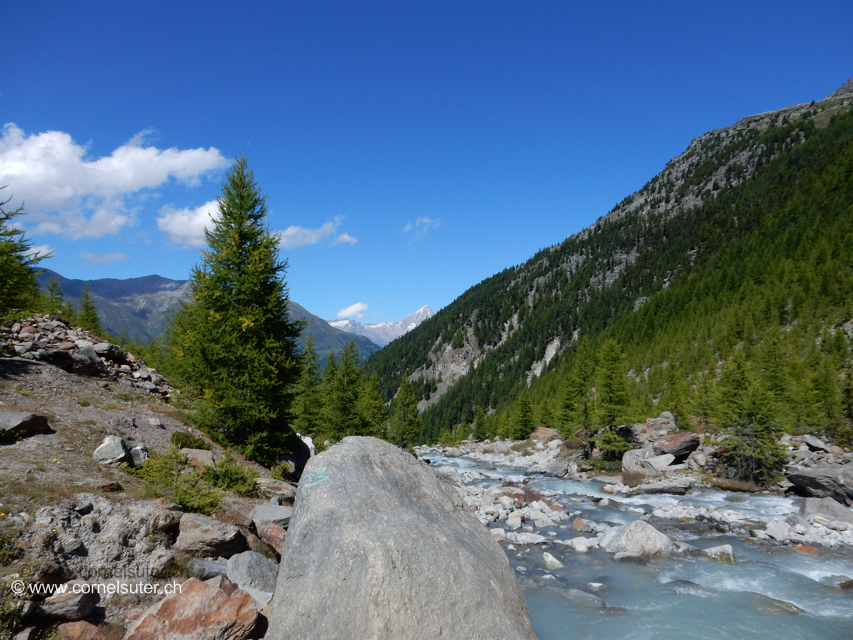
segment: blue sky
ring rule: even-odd
[[[474,284],[583,229],[656,174],[696,136],[751,114],[824,97],[853,76],[853,2],[456,2],[22,2],[4,7],[4,59],[0,88],[0,179],[14,205],[27,201],[23,225],[35,245],[49,247],[56,255],[42,264],[71,278],[134,277],[155,274],[182,280],[198,260],[200,233],[230,161],[245,153],[268,200],[270,229],[281,234],[291,298],[328,320],[347,309],[364,321],[397,320],[427,303],[437,311]]]

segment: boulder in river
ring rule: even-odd
[[[825,465],[803,470],[799,470],[787,476],[789,482],[793,484],[797,493],[806,497],[831,498],[844,505],[849,506],[853,505],[853,464],[848,463],[843,465]]]
[[[609,553],[614,554],[615,559],[634,558],[646,558],[670,555],[675,551],[675,546],[670,538],[642,520],[637,520],[628,524],[612,529],[603,535],[600,541],[600,546]]]
[[[853,510],[845,507],[835,500],[828,498],[812,498],[810,497],[805,499],[801,507],[800,515],[805,519],[816,516],[820,516],[829,520],[853,524]]]
[[[273,640],[292,638],[332,640],[356,637],[399,640],[446,637],[535,640],[524,599],[504,553],[487,530],[465,506],[457,490],[439,478],[431,468],[391,444],[375,438],[349,437],[315,457],[302,475],[282,559],[266,639]]]

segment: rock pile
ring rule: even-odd
[[[152,394],[167,398],[172,394],[173,390],[169,382],[120,346],[113,344],[78,327],[71,327],[69,321],[58,315],[33,315],[9,326],[0,326],[0,349],[4,344],[10,355],[48,363],[70,372],[119,381]]]

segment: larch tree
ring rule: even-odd
[[[87,283],[84,288],[80,300],[80,308],[77,317],[77,321],[82,328],[96,335],[101,336],[103,331],[100,320],[91,289]]]
[[[271,466],[296,448],[295,434],[290,427],[294,387],[300,375],[301,365],[295,342],[302,326],[289,318],[288,291],[285,281],[287,262],[279,259],[278,238],[270,232],[266,220],[266,198],[261,194],[245,157],[240,156],[228,173],[218,200],[218,212],[204,233],[208,248],[201,252],[201,263],[191,271],[191,299],[173,316],[167,333],[174,371],[197,398],[197,423],[218,440],[236,447],[247,457]]]
[[[302,358],[303,364],[300,377],[296,386],[296,393],[293,406],[294,420],[292,426],[300,434],[314,438],[318,437],[324,425],[323,416],[324,409],[321,388],[320,368],[312,332],[310,332],[305,340],[302,352]]]
[[[29,310],[39,299],[39,289],[34,268],[40,261],[50,256],[32,252],[32,243],[25,238],[25,232],[13,225],[12,220],[23,213],[23,207],[8,211],[3,208],[11,199],[0,202],[0,275],[0,320],[10,320],[24,311]]]

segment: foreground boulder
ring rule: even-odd
[[[392,445],[374,438],[349,437],[314,458],[302,476],[282,558],[266,639],[327,640],[361,638],[405,640],[427,638],[535,639],[526,605],[504,552],[465,506],[456,489],[444,482],[426,465]]]
[[[612,529],[603,536],[599,544],[606,552],[614,554],[614,559],[635,558],[649,558],[657,556],[664,556],[672,554],[676,549],[672,541],[665,535],[646,522],[638,520],[628,524]]]
[[[797,493],[804,496],[819,498],[831,498],[844,505],[853,506],[853,463],[843,465],[825,465],[795,472],[787,476],[789,482],[793,484]]]
[[[237,589],[229,595],[219,587],[192,578],[181,585],[180,593],[168,596],[148,609],[126,633],[125,640],[242,640],[250,636],[255,627],[258,617],[258,612],[254,600],[247,592]]]

